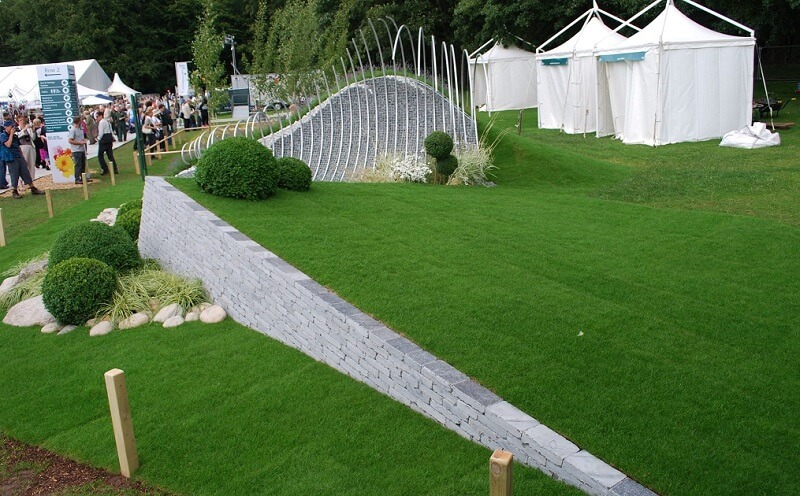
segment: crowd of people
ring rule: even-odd
[[[42,194],[32,183],[36,176],[36,168],[51,169],[47,145],[47,135],[44,116],[26,110],[24,106],[9,105],[3,116],[3,129],[0,138],[0,191],[11,189],[13,198],[23,198],[20,193],[22,185],[29,185],[32,194]],[[107,104],[85,108],[74,119],[68,138],[75,167],[74,184],[82,184],[82,175],[86,170],[86,146],[98,144],[98,160],[102,175],[108,175],[112,166],[115,174],[119,172],[113,153],[113,142],[126,142],[129,134],[135,133],[135,113],[130,103],[123,99],[118,99]],[[208,103],[205,98],[178,98],[171,94],[164,96],[150,96],[143,98],[136,111],[139,117],[145,147],[151,147],[160,142],[163,150],[179,119],[182,128],[189,129],[209,126],[209,114]]]

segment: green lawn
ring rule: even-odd
[[[534,111],[526,111],[522,136],[508,135],[497,150],[497,188],[464,188],[400,184],[315,184],[309,194],[282,193],[268,202],[246,203],[202,195],[190,180],[173,182],[226,220],[348,300],[382,320],[588,450],[663,494],[798,494],[795,455],[800,447],[800,369],[798,365],[800,317],[800,236],[798,131],[783,132],[783,147],[752,151],[721,149],[716,141],[651,148],[537,130]],[[495,132],[516,122],[516,112],[501,114]]]
[[[0,324],[0,433],[93,465],[118,470],[102,373],[116,367],[126,370],[141,468],[134,477],[177,493],[233,495],[274,494],[278,495],[411,494],[451,495],[484,494],[488,486],[488,450],[463,439],[421,415],[322,364],[260,334],[228,320],[216,326],[189,324],[168,332],[156,327],[114,333],[102,338],[89,338],[85,327],[65,336],[42,335],[37,328],[20,329]],[[51,221],[38,198],[0,199],[0,206],[18,226],[0,252],[0,270],[48,250],[54,239],[65,227],[96,216],[103,209],[141,196],[142,182],[129,171],[113,188],[106,182],[93,186],[89,202],[80,196],[62,204]],[[514,484],[518,494],[576,495],[581,493],[519,464],[514,470]],[[150,168],[156,171],[168,165],[166,159]]]

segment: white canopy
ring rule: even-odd
[[[137,94],[141,93],[127,86],[121,79],[117,73],[115,73],[113,82],[107,87],[107,91],[110,95],[119,96],[125,96]]]
[[[537,54],[537,92],[539,101],[538,122],[540,128],[549,129],[559,129],[570,134],[593,132],[597,129],[596,120],[596,85],[597,63],[594,55],[595,49],[611,46],[625,40],[625,38],[605,25],[595,11],[578,17],[586,19],[581,30],[564,43],[552,49]]]
[[[490,112],[494,111],[522,109],[536,107],[537,103],[536,92],[536,69],[535,54],[514,46],[504,47],[499,43],[495,43],[493,47],[484,53],[478,55],[479,50],[470,55],[469,66],[473,95],[473,105]]]
[[[697,24],[678,10],[671,0],[667,0],[664,11],[641,31],[611,48],[598,51],[598,136],[613,134],[627,144],[646,144],[654,146],[687,141],[698,141],[721,137],[728,132],[749,125],[751,121],[754,48],[753,31],[689,0],[686,2],[748,31],[751,36],[741,37],[719,33]]]
[[[24,66],[16,66],[0,67],[0,98],[8,98],[35,108],[40,106],[40,100],[37,69],[38,65],[28,65]],[[84,97],[104,92],[111,81],[95,59],[58,63],[74,66],[79,92],[79,97]]]

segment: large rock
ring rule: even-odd
[[[34,275],[45,270],[47,266],[48,261],[46,260],[33,261],[20,271],[18,283],[21,283],[29,278]]]
[[[200,312],[198,311],[194,311],[194,310],[190,312],[185,316],[185,321],[188,322],[195,321],[199,320]]]
[[[181,315],[177,315],[172,317],[171,317],[164,322],[163,325],[164,328],[171,328],[179,326],[183,324],[184,323],[184,319]]]
[[[93,337],[98,336],[102,336],[108,334],[113,330],[113,324],[109,321],[101,321],[93,326],[89,331],[89,335]]]
[[[47,334],[49,334],[57,332],[61,330],[62,326],[57,323],[51,323],[42,327],[41,332]]]
[[[19,276],[13,276],[7,278],[3,280],[2,284],[0,284],[0,295],[10,290],[17,284],[19,280]]]
[[[58,335],[62,335],[67,334],[75,330],[78,327],[75,325],[65,325],[58,333]]]
[[[148,314],[143,312],[138,312],[131,315],[127,318],[119,322],[117,327],[122,330],[129,329],[141,326],[149,323],[150,319]]]
[[[174,303],[164,307],[157,313],[153,319],[154,322],[162,323],[171,317],[179,315],[182,316],[183,314],[183,310],[179,303]]]
[[[220,322],[226,318],[227,314],[225,310],[219,305],[212,305],[201,312],[200,316],[200,320],[205,323],[216,323]]]
[[[44,326],[50,323],[56,322],[55,317],[45,308],[42,295],[40,295],[20,302],[10,308],[2,322],[8,325],[23,327],[34,326]]]
[[[114,208],[106,208],[99,214],[97,218],[92,220],[98,221],[113,226],[116,220],[118,209]]]

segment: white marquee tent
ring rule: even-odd
[[[749,36],[741,37],[719,33],[695,23],[676,8],[672,0],[667,0],[663,12],[639,32],[612,48],[598,51],[598,137],[613,134],[627,144],[645,144],[654,146],[687,141],[699,141],[721,137],[728,132],[749,125],[752,117],[753,68],[755,40],[752,30],[690,0],[685,2],[749,32]],[[636,15],[632,20],[662,1],[658,0]],[[609,102],[608,107],[602,107],[600,102]]]
[[[10,99],[34,108],[40,107],[40,99],[38,82],[37,65],[28,65],[24,66],[16,66],[0,67],[0,99]],[[94,59],[82,60],[58,63],[74,66],[80,98],[92,96],[105,92],[111,81],[98,62]]]
[[[572,23],[537,48],[537,60],[539,64],[537,69],[538,126],[545,129],[558,129],[570,134],[596,132],[596,87],[597,63],[594,54],[596,49],[615,45],[626,38],[605,25],[599,15],[604,14],[624,26],[624,21],[598,8],[596,4],[592,8],[577,18]],[[547,51],[543,50],[547,45],[580,21],[584,21],[581,30],[561,45]]]
[[[524,109],[536,107],[537,103],[536,90],[536,67],[535,54],[514,46],[504,47],[500,43],[496,43],[487,51],[483,53],[478,53],[494,40],[490,41],[469,56],[469,67],[473,96],[473,106],[489,112],[495,111]]]

